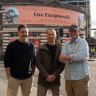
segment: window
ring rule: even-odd
[[[32,32],[32,37],[40,37],[40,32]]]
[[[64,36],[65,37],[69,38],[69,33],[65,33]]]
[[[17,33],[15,32],[9,32],[11,38],[12,37],[17,37]]]

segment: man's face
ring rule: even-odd
[[[54,43],[56,39],[56,31],[54,30],[48,30],[47,35],[46,33],[48,43]]]
[[[21,41],[25,41],[28,36],[28,29],[26,28],[21,28],[18,32],[18,36]]]
[[[79,36],[79,30],[76,30],[69,32],[70,38],[75,39]]]

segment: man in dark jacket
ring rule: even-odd
[[[27,36],[28,38],[28,30],[26,26],[24,25],[19,25],[18,28],[18,39],[17,39],[14,41],[10,43],[9,43],[6,49],[4,60],[5,69],[8,81],[8,83],[7,96],[17,96],[17,92],[20,85],[21,88],[22,94],[22,96],[29,96],[30,94],[31,87],[32,83],[32,78],[34,73],[35,55],[35,51],[34,46],[30,41],[29,43]]]
[[[51,96],[59,96],[60,80],[60,75],[64,68],[64,64],[60,62],[59,62],[58,58],[60,54],[61,50],[61,46],[62,48],[61,44],[57,43],[56,42],[56,31],[53,29],[48,29],[46,34],[47,38],[47,40],[48,42],[40,46],[40,48],[38,50],[36,58],[36,63],[37,67],[39,70],[38,84],[37,95],[38,96],[46,96],[47,90],[49,89],[51,90],[53,95]]]

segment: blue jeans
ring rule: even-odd
[[[48,90],[49,88],[52,92],[52,96],[59,96],[59,94],[60,88],[59,90],[60,87],[59,86],[55,86],[55,85],[51,87],[46,87],[42,85],[38,85],[37,92],[37,96],[46,96]]]

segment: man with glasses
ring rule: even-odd
[[[19,86],[21,87],[22,95],[23,96],[29,96],[31,91],[32,79],[35,69],[34,65],[35,63],[34,64],[35,58],[35,51],[34,46],[30,41],[29,43],[28,36],[28,29],[26,25],[19,25],[18,28],[18,39],[17,39],[14,41],[8,44],[7,48],[6,48],[4,60],[5,69],[8,81],[7,96],[17,96],[17,94]]]
[[[59,59],[61,62],[65,62],[65,87],[67,94],[67,96],[88,96],[88,87],[89,75],[88,64],[89,52],[89,48],[87,43],[85,39],[81,39],[79,36],[79,31],[80,31],[77,25],[71,25],[69,28],[69,32],[71,40],[65,43],[62,49],[61,54],[59,58]]]

